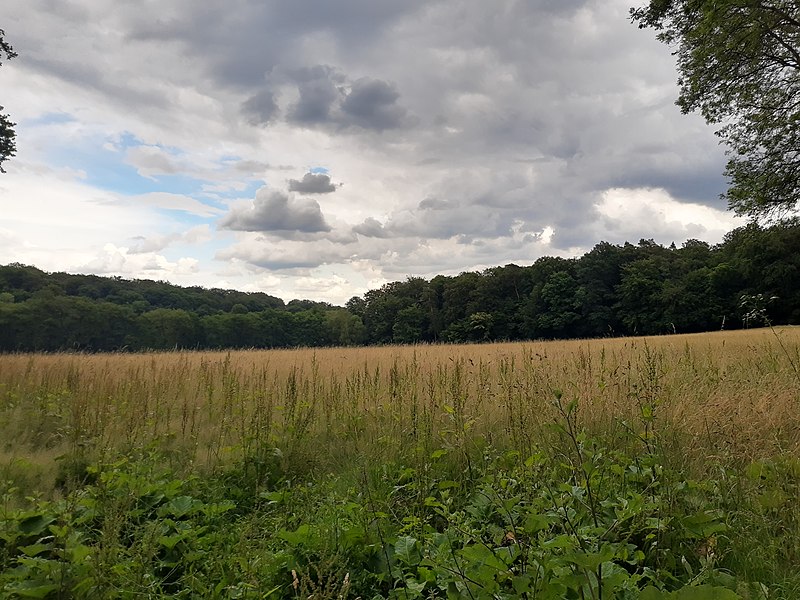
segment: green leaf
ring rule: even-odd
[[[406,579],[405,583],[408,592],[410,592],[409,597],[413,597],[412,598],[421,596],[425,586],[425,582],[418,582],[412,579]]]
[[[726,588],[706,585],[691,587],[685,587],[673,594],[674,600],[742,600],[740,596],[734,592]]]
[[[690,533],[698,537],[708,537],[716,533],[727,531],[728,527],[714,511],[699,511],[693,515],[683,518],[681,522],[685,529]]]
[[[70,556],[70,560],[74,563],[78,564],[85,560],[89,556],[91,555],[92,551],[90,547],[83,544],[77,544],[77,545],[69,547],[68,551]]]
[[[278,536],[285,541],[294,546],[307,543],[311,538],[311,529],[309,525],[305,524],[300,526],[293,532],[283,530],[278,532]]]
[[[160,544],[169,550],[171,550],[181,541],[186,538],[186,534],[176,534],[169,536],[160,536],[158,539],[159,544]]]
[[[60,588],[58,585],[50,583],[42,583],[39,581],[36,580],[32,581],[25,581],[7,586],[7,590],[23,598],[30,598],[41,599],[45,598],[52,592]]]
[[[717,586],[705,585],[698,586],[687,586],[675,592],[670,593],[661,591],[652,586],[648,586],[640,592],[639,600],[742,600],[741,596],[726,588]]]
[[[532,575],[520,575],[513,578],[512,583],[515,593],[521,596],[528,594],[531,590]]]
[[[507,565],[494,554],[490,549],[483,545],[474,544],[463,548],[460,552],[461,556],[471,563],[469,567],[477,567],[486,566],[498,571],[505,571],[508,569]]]
[[[394,547],[396,556],[401,560],[406,563],[418,562],[417,559],[418,554],[417,549],[417,541],[415,538],[408,536],[404,536],[397,539]]]
[[[448,585],[446,593],[448,600],[461,600],[462,596],[457,586],[456,582],[450,581]]]
[[[614,550],[610,545],[606,545],[598,552],[591,553],[587,552],[578,552],[570,553],[566,558],[571,562],[590,571],[595,571],[599,565],[610,560],[614,557]]]
[[[542,546],[547,548],[562,549],[573,549],[577,544],[576,540],[572,537],[565,534],[561,534],[543,543]]]
[[[548,528],[550,523],[549,519],[546,516],[538,514],[531,514],[526,517],[523,528],[525,533],[532,535]]]
[[[18,523],[18,528],[20,532],[26,535],[41,535],[51,523],[55,521],[55,517],[38,514],[27,517]]]
[[[362,526],[353,526],[343,530],[341,537],[342,545],[347,548],[358,548],[364,546],[366,543],[366,533]]]
[[[665,600],[665,596],[663,592],[652,586],[648,586],[640,592],[639,600]]]
[[[34,557],[41,553],[52,549],[52,544],[42,544],[38,543],[36,544],[30,545],[18,548],[25,554],[30,557]]]
[[[178,496],[169,501],[167,504],[160,508],[158,512],[161,517],[169,515],[179,518],[183,517],[190,513],[194,512],[198,507],[202,506],[202,502],[189,496]]]

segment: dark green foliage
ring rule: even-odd
[[[8,116],[2,113],[3,107],[0,105],[0,173],[4,173],[3,162],[12,157],[16,154],[16,144],[15,140],[16,134],[13,128],[15,124],[10,120]],[[17,56],[12,47],[4,38],[5,32],[0,28],[0,65],[2,65],[2,58],[9,60]]]
[[[75,477],[64,499],[54,502],[29,501],[27,508],[7,508],[12,489],[0,498],[0,595],[9,598],[308,598],[501,598],[674,600],[791,598],[798,541],[785,529],[797,511],[789,506],[800,484],[797,459],[754,463],[738,471],[723,468],[720,478],[694,482],[666,468],[651,448],[612,449],[574,427],[575,404],[569,404],[555,428],[551,447],[524,458],[517,452],[473,451],[470,472],[450,469],[446,450],[437,450],[416,467],[365,464],[359,483],[350,485],[342,474],[308,478],[277,471],[274,477],[263,477],[234,464],[209,476],[179,475],[155,450],[84,468],[85,477]],[[747,557],[753,545],[747,534],[763,543],[759,557]]]
[[[759,325],[800,323],[800,221],[790,220],[766,228],[754,223],[734,230],[717,247],[692,239],[679,247],[663,247],[650,240],[620,246],[602,243],[578,259],[544,257],[527,267],[508,265],[451,277],[438,276],[429,281],[417,277],[389,284],[348,301],[345,308],[304,300],[294,300],[284,306],[282,300],[264,294],[200,288],[182,288],[162,282],[136,281],[61,273],[47,274],[33,267],[15,264],[0,267],[0,350],[84,350],[91,351],[190,348],[263,348],[341,345],[575,338],[696,332]],[[765,299],[764,320],[744,323],[741,298],[759,295]]]
[[[721,245],[713,246],[691,239],[680,248],[660,246],[651,240],[620,246],[602,243],[578,259],[543,257],[527,268],[511,264],[479,273],[467,272],[454,277],[437,276],[429,282],[417,279],[392,283],[347,302],[349,311],[363,319],[369,343],[447,342],[571,338],[696,332],[743,326],[740,296],[760,293],[771,299],[767,314],[773,324],[800,323],[800,225],[795,219],[766,228],[753,224],[732,231]]]
[[[632,18],[641,28],[650,27],[656,30],[658,39],[673,48],[680,76],[680,92],[677,103],[685,113],[699,111],[710,124],[719,125],[718,135],[729,147],[729,160],[726,173],[731,183],[726,195],[730,205],[737,213],[758,216],[794,211],[800,200],[800,88],[800,12],[796,0],[650,0],[644,7],[631,9]]]
[[[343,319],[342,309],[311,301],[293,301],[287,306],[278,298],[265,294],[195,287],[185,288],[161,282],[58,273],[48,274],[31,266],[12,264],[0,267],[0,350],[10,351],[25,350],[51,351],[60,350],[102,351],[189,348],[261,348],[362,343],[365,335],[360,319],[349,314]]]

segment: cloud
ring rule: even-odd
[[[250,176],[255,175],[261,175],[265,172],[270,170],[285,171],[293,170],[295,168],[290,165],[273,165],[268,163],[255,160],[237,160],[231,164],[236,172],[243,173]]]
[[[118,247],[110,243],[104,246],[102,251],[95,257],[86,263],[74,266],[71,270],[82,273],[87,273],[110,276],[156,277],[162,280],[165,273],[177,275],[189,275],[197,272],[199,261],[191,257],[182,257],[175,261],[170,261],[162,255],[151,252],[131,254],[127,247]]]
[[[378,79],[362,78],[354,82],[350,91],[342,102],[341,109],[350,124],[378,131],[398,128],[409,122],[407,110],[398,104],[400,95],[393,84]]]
[[[215,257],[219,260],[237,260],[264,269],[281,271],[282,270],[312,269],[322,265],[340,263],[348,260],[353,254],[342,246],[326,240],[311,242],[283,241],[279,244],[272,243],[268,240],[256,238],[247,238],[230,247],[219,251]]]
[[[201,244],[209,241],[213,238],[209,225],[201,225],[182,232],[177,232],[161,235],[157,234],[148,236],[136,236],[132,239],[136,243],[128,249],[128,254],[141,254],[161,251],[172,245],[177,243],[188,244]]]
[[[122,198],[118,201],[135,203],[164,210],[172,210],[179,211],[202,217],[213,217],[219,215],[222,211],[216,207],[206,204],[186,195],[163,192],[153,192],[150,193]]]
[[[382,238],[388,237],[389,235],[383,225],[376,219],[372,217],[368,217],[360,224],[353,227],[353,232],[365,237]]]
[[[334,107],[340,99],[341,95],[338,85],[344,81],[344,77],[332,68],[325,65],[317,65],[311,68],[299,70],[295,75],[299,100],[289,107],[288,120],[294,123],[307,126],[325,124],[332,120]]]
[[[331,228],[326,221],[317,202],[312,200],[297,199],[290,194],[264,187],[258,190],[254,201],[248,206],[234,208],[219,223],[220,228],[229,230],[271,233],[293,232],[310,233],[329,232]]]
[[[195,280],[210,286],[223,279],[240,288],[278,268],[282,296],[303,289],[298,276],[322,279],[339,273],[353,292],[411,274],[452,273],[514,261],[524,265],[545,254],[576,255],[604,239],[616,243],[654,237],[667,243],[691,236],[713,241],[737,223],[728,219],[718,195],[724,190],[724,149],[699,115],[682,115],[674,105],[676,72],[668,49],[628,22],[629,0],[540,0],[536,2],[460,0],[390,2],[366,0],[225,1],[162,0],[157,20],[135,3],[104,4],[90,1],[8,0],[6,32],[21,56],[0,71],[4,106],[20,125],[19,153],[0,184],[5,223],[23,242],[8,255],[51,268],[90,264],[106,242],[126,250],[127,261],[167,249],[198,257]],[[193,245],[181,233],[213,218],[217,228]],[[335,191],[335,200],[323,206],[304,196]],[[308,168],[324,164],[345,187]],[[54,97],[68,120],[50,121]],[[190,278],[165,270],[162,276]]]
[[[278,115],[279,109],[273,93],[269,90],[262,90],[245,101],[242,106],[242,112],[249,116],[249,122],[254,125],[266,125],[273,121]]]
[[[286,75],[290,87],[295,86],[298,99],[288,107],[287,118],[289,122],[307,127],[335,128],[340,131],[359,129],[377,132],[413,126],[416,122],[407,109],[400,104],[400,94],[395,83],[374,77],[362,77],[352,80],[340,70],[328,65],[317,65],[292,72]]]
[[[170,154],[161,148],[156,146],[139,145],[127,150],[125,160],[127,164],[135,167],[142,176],[151,178],[155,175],[170,175],[178,173],[181,169]]]
[[[323,194],[335,192],[337,188],[336,185],[332,184],[330,176],[326,173],[315,173],[309,172],[303,175],[302,180],[288,179],[288,187],[289,191],[297,192],[303,194]]]
[[[743,225],[745,221],[729,212],[694,203],[679,202],[663,189],[633,189],[615,188],[605,192],[596,206],[597,214],[602,224],[598,229],[603,229],[611,242],[637,241],[637,235],[664,244],[695,238],[702,239],[711,243],[721,243],[724,235],[734,227]],[[647,235],[640,235],[644,230]]]

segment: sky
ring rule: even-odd
[[[678,78],[671,50],[629,22],[628,8],[638,0],[300,0],[2,0],[0,26],[20,56],[0,67],[0,104],[16,123],[18,153],[0,176],[0,264],[19,262],[44,269],[264,292],[286,299],[305,298],[338,304],[388,282],[509,264],[528,265],[543,256],[579,256],[601,241],[620,243],[651,239],[666,245],[696,238],[715,244],[742,222],[725,209],[725,149],[699,115],[682,115],[675,105]]]

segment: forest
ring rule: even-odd
[[[796,219],[766,226],[754,223],[732,230],[718,246],[695,240],[666,247],[649,240],[619,245],[602,242],[579,258],[542,257],[529,266],[511,264],[452,276],[439,275],[429,280],[414,277],[390,283],[349,300],[344,308],[307,300],[284,301],[266,294],[194,287],[184,288],[162,282],[44,272],[32,266],[13,264],[0,267],[0,351],[108,351],[186,348],[204,349],[306,347],[447,342],[587,338],[698,332],[776,324],[800,324],[800,220]]]

